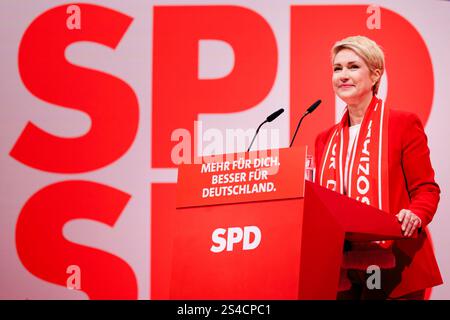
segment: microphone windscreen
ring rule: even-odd
[[[273,113],[266,118],[267,122],[272,122],[274,120],[284,112],[284,109],[282,108],[278,110]]]

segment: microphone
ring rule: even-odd
[[[306,116],[311,113],[319,106],[322,101],[319,99],[310,106],[302,116],[297,126],[294,134],[289,147],[291,147],[292,146],[295,139],[300,126],[302,121],[304,118]]]
[[[272,122],[274,120],[284,112],[284,109],[282,108],[278,110],[273,113],[266,118],[267,123],[268,122]]]
[[[259,132],[260,128],[266,123],[271,122],[281,115],[284,111],[284,109],[282,108],[274,112],[266,118],[266,120],[259,125],[253,138],[247,150],[247,152],[249,152],[254,141],[256,137]]]

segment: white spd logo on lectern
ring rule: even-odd
[[[232,251],[235,244],[242,242],[242,250],[252,250],[258,247],[260,243],[261,239],[261,233],[260,229],[256,226],[245,226],[244,228],[238,227],[221,228],[215,229],[212,235],[212,242],[215,243],[211,246],[210,251],[217,253],[221,252],[226,249],[226,251]],[[253,235],[253,239],[254,240],[250,241],[251,235]]]

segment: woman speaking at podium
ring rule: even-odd
[[[345,113],[340,122],[317,136],[315,144],[315,157],[319,167],[317,171],[316,183],[367,204],[396,215],[405,239],[393,241],[351,243],[344,255],[338,299],[424,299],[425,289],[443,283],[441,278],[426,227],[431,221],[436,211],[439,200],[440,189],[434,179],[434,171],[431,164],[427,139],[422,123],[415,114],[392,109],[376,96],[385,65],[384,54],[378,45],[369,38],[361,36],[352,36],[337,42],[332,49],[332,84],[335,92],[347,105]],[[371,274],[365,269],[370,265],[378,265],[381,269],[381,277],[380,288],[370,289],[366,284],[366,280]],[[415,231],[419,231],[417,237],[411,237]]]

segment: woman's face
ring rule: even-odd
[[[372,88],[378,79],[379,77],[379,72],[377,69],[375,73],[371,73],[367,65],[363,59],[351,49],[343,49],[335,55],[333,66],[333,76],[332,78],[333,88],[338,97],[348,104],[357,104],[364,99],[368,95],[372,95]]]

